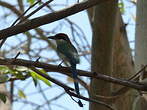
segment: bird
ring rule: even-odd
[[[52,39],[56,41],[57,48],[57,52],[59,56],[64,60],[62,61],[66,61],[69,62],[70,66],[71,66],[71,70],[72,76],[74,80],[75,91],[77,95],[80,95],[79,86],[77,79],[78,77],[78,73],[76,67],[78,63],[79,65],[80,61],[77,49],[74,46],[71,42],[67,34],[63,33],[59,33],[53,36],[49,36],[48,39]],[[79,99],[77,103],[78,103],[80,107],[83,107],[83,105],[80,99]]]

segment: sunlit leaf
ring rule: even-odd
[[[18,90],[18,96],[21,98],[26,98],[26,97],[25,93],[21,90]]]
[[[31,4],[31,5],[35,3],[35,0],[27,0],[27,2]]]
[[[31,72],[31,74],[35,87],[37,86],[38,80],[37,82],[37,77],[35,73],[36,72]]]
[[[36,80],[38,79],[42,81],[49,86],[51,86],[51,84],[49,80],[43,77],[35,72],[33,72],[32,70],[31,75],[35,81]],[[47,74],[44,70],[40,70],[41,72],[47,75]]]
[[[3,73],[8,73],[9,72],[9,68],[5,66],[0,66],[0,72]]]
[[[122,3],[121,1],[119,4],[118,2],[118,7],[119,7],[122,14],[125,12],[124,5],[123,1]]]

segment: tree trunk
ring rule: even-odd
[[[114,28],[115,32],[115,36],[113,52],[113,77],[122,78],[126,79],[132,75],[134,74],[134,65],[131,53],[131,49],[130,49],[128,40],[126,32],[122,18],[119,10],[118,9],[117,14],[116,24]],[[114,96],[116,96],[113,101],[113,104],[117,110],[130,110],[132,109],[132,105],[134,97],[134,91],[130,90],[132,89],[125,88],[122,90],[118,92],[116,92],[121,86],[113,84],[112,85],[112,92],[115,93]]]
[[[129,44],[124,26],[120,12],[118,8],[117,7],[117,2],[108,2],[97,6],[88,10],[93,30],[92,49],[92,65],[91,67],[92,71],[114,76],[117,77],[126,78],[135,72],[134,71],[132,60],[131,51],[129,45]],[[91,97],[97,100],[105,101],[106,102],[113,105],[118,110],[131,110],[133,100],[132,93],[128,92],[126,92],[122,95],[116,94],[119,96],[116,98],[111,98],[111,100],[105,100],[95,96],[97,95],[110,96],[112,92],[118,90],[119,86],[117,85],[112,85],[103,81],[95,79],[91,79],[90,90],[91,88],[90,95]],[[91,103],[90,104],[90,110],[108,110],[105,107]]]
[[[143,66],[147,65],[147,0],[138,0],[137,3],[137,8],[136,23],[136,28],[135,43],[135,69],[136,71],[140,70]],[[147,102],[145,97],[147,97],[145,94],[143,95],[139,98],[139,99],[136,104],[137,107],[138,105],[138,110],[145,110],[146,108]],[[140,76],[140,81],[146,78],[147,77],[142,74],[141,78]]]
[[[137,8],[136,23],[136,28],[135,43],[135,67],[136,71],[140,70],[142,67],[142,66],[147,64],[147,51],[146,53],[147,49],[147,0],[138,0],[137,3]]]
[[[112,73],[112,51],[114,35],[114,30],[113,30],[115,23],[116,14],[117,6],[117,1],[109,1],[111,2],[106,2],[95,7],[93,16],[92,17],[93,21],[92,22],[93,33],[92,44],[92,61],[91,68],[93,72],[102,73],[106,74],[107,75],[111,75]],[[106,102],[106,100],[100,99],[97,97],[95,96],[97,95],[101,95],[106,96],[110,95],[111,91],[111,88],[110,83],[106,83],[105,81],[94,79],[91,80],[90,89],[90,97],[94,99],[104,101]],[[109,109],[105,107],[97,104],[91,103],[90,104],[90,110],[107,110]]]

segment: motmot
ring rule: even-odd
[[[63,61],[66,61],[70,63],[71,68],[72,76],[74,80],[75,91],[77,95],[80,95],[79,86],[77,79],[78,77],[77,68],[76,70],[77,63],[78,65],[80,61],[79,58],[78,52],[77,50],[71,42],[67,34],[63,33],[59,33],[53,36],[49,36],[48,39],[54,39],[56,42],[57,48],[57,52],[60,57],[63,58]],[[77,103],[78,103],[80,107],[83,107],[83,105],[80,99],[79,99]]]

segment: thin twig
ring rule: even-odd
[[[39,61],[41,57],[38,57],[36,60],[36,62],[40,62]]]
[[[112,92],[113,97],[114,96],[117,96],[123,94],[124,94],[131,88],[125,87],[121,87],[121,88],[114,92]],[[144,71],[147,66],[146,64],[144,67],[139,70],[139,71],[129,78],[127,79],[128,81],[138,78],[138,76],[142,73],[140,72]]]
[[[14,59],[18,59],[16,58],[22,53],[18,52],[14,58]]]
[[[37,12],[41,9],[48,4],[54,0],[50,0],[46,2],[39,7],[35,10],[25,17],[24,16],[28,11],[41,1],[42,0],[38,0],[35,4],[31,5],[27,10],[18,17],[10,27],[14,26],[18,20],[22,18],[22,19],[18,24],[24,21]],[[5,42],[7,38],[5,38],[1,41],[0,45],[0,49],[4,43]]]
[[[28,15],[24,17],[25,18],[21,20],[18,24],[23,22],[31,16],[37,12],[45,6],[53,1],[54,0],[50,0],[44,3],[35,10]]]
[[[103,1],[95,0],[87,0],[82,2],[81,2],[72,6],[66,8],[52,13],[44,15],[44,16],[37,17],[28,21],[27,21],[23,23],[21,23],[15,26],[11,27],[1,30],[0,31],[0,39],[3,39],[17,34],[28,31],[29,30],[33,29],[42,25],[50,23],[61,19],[74,14],[78,12],[82,11],[93,6],[106,2],[110,2],[115,0],[107,0]]]
[[[11,26],[14,26],[17,22],[19,20],[23,17],[24,17],[25,14],[32,8],[36,5],[42,1],[40,0],[37,1],[37,2],[32,5],[24,12],[15,20]],[[25,16],[25,18],[26,18],[26,17]]]
[[[145,66],[138,71],[138,72],[128,79],[129,80],[135,79],[142,71],[144,71],[147,66],[146,64]]]
[[[89,98],[83,97],[85,96],[78,95],[73,92],[73,89],[67,86],[61,82],[53,78],[52,78],[49,76],[45,74],[44,74],[40,71],[34,67],[30,67],[33,71],[47,79],[53,82],[61,87],[63,87],[66,92],[71,96],[73,96],[84,100],[87,101],[102,105],[112,110],[114,110],[111,106],[103,102],[94,100]]]
[[[11,81],[10,86],[10,103],[13,104],[13,100],[14,92],[14,81]]]
[[[91,102],[102,105],[112,110],[116,110],[113,108],[109,105],[103,102],[99,101],[89,98],[83,97],[85,96],[78,95],[71,91],[65,89],[66,92],[71,96],[79,98],[84,100],[87,101]]]
[[[24,12],[14,21],[10,27],[14,26],[17,22],[17,21],[23,17],[27,12],[41,1],[42,0],[38,0],[37,2],[32,5]],[[4,38],[1,42],[0,45],[0,49],[4,43],[7,39],[8,38]]]

